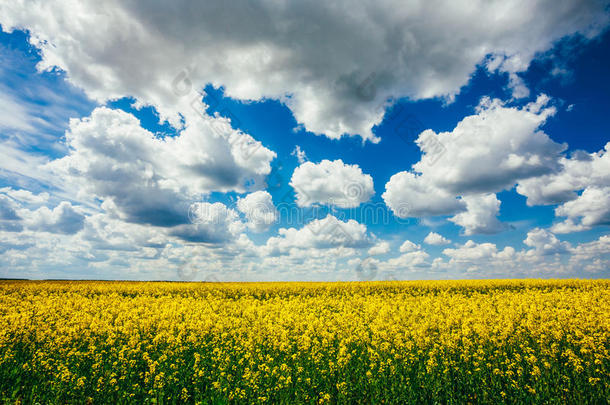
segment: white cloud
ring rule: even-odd
[[[536,252],[542,254],[552,254],[565,252],[569,248],[569,244],[565,242],[560,242],[554,234],[544,229],[536,228],[527,233],[527,236],[523,243],[535,249]]]
[[[96,213],[86,218],[84,229],[81,233],[81,238],[87,245],[87,249],[83,249],[82,254],[87,256],[90,260],[100,256],[100,251],[129,251],[136,252],[143,248],[164,248],[171,240],[160,228],[130,223],[125,222],[104,213]]]
[[[584,173],[576,175],[583,167],[578,159],[571,159],[563,158],[559,160],[563,170],[556,174],[545,175],[537,177],[521,180],[516,189],[518,193],[527,197],[527,206],[556,204],[574,199],[578,196],[574,191],[582,187],[587,181],[580,175],[587,175]]]
[[[323,160],[317,164],[310,162],[305,162],[296,168],[291,178],[290,185],[295,189],[298,206],[305,207],[319,204],[332,205],[343,208],[349,208],[356,207],[370,199],[374,193],[373,181],[371,176],[363,173],[358,165],[344,164],[341,159],[333,161]]]
[[[464,245],[457,248],[447,248],[443,250],[443,254],[450,257],[453,260],[458,262],[471,261],[475,261],[485,259],[490,259],[497,255],[497,249],[495,244],[487,243],[478,244],[469,239]]]
[[[17,2],[0,4],[2,29],[29,28],[32,44],[42,50],[41,71],[56,66],[67,71],[67,78],[100,103],[122,97],[135,97],[135,107],[151,105],[177,129],[177,137],[160,138],[143,128],[133,115],[103,107],[95,109],[90,117],[71,121],[65,144],[52,147],[68,155],[45,166],[49,158],[25,153],[23,145],[34,146],[30,133],[0,140],[0,175],[28,177],[62,189],[40,194],[9,188],[0,188],[0,267],[36,274],[38,268],[83,268],[78,276],[113,275],[123,278],[172,278],[177,265],[190,258],[200,266],[226,275],[237,269],[259,269],[272,280],[285,273],[308,278],[315,274],[345,274],[347,259],[389,253],[390,245],[370,234],[365,225],[328,216],[301,227],[284,229],[258,247],[242,232],[267,230],[278,216],[269,193],[259,190],[276,154],[247,134],[232,128],[238,122],[207,115],[197,92],[208,83],[225,87],[225,95],[246,100],[277,98],[292,110],[300,127],[336,139],[348,132],[377,143],[371,128],[382,120],[387,99],[443,97],[450,102],[481,62],[490,71],[506,74],[514,99],[526,96],[529,91],[520,75],[538,52],[548,49],[559,37],[577,32],[593,37],[609,17],[598,2],[571,0],[559,5],[549,0],[530,3],[528,13],[499,1],[472,8],[456,2],[442,7],[426,4],[410,7],[387,1],[373,3],[376,18],[349,3],[273,4],[261,1],[219,6],[209,2],[193,6],[107,2]],[[566,219],[550,228],[557,233],[590,229],[610,222],[610,142],[600,153],[563,155],[564,146],[555,143],[540,129],[555,111],[545,96],[521,108],[484,98],[475,113],[447,132],[423,131],[416,140],[424,156],[411,170],[398,173],[388,181],[383,198],[397,217],[447,215],[468,234],[497,232],[504,227],[497,219],[500,205],[495,193],[518,184],[517,191],[528,197],[528,204],[560,204],[555,214]],[[381,271],[431,269],[490,272],[479,274],[532,274],[532,267],[551,274],[598,272],[608,268],[608,236],[572,247],[547,230],[534,229],[523,242],[531,249],[518,251],[509,246],[499,251],[495,244],[471,242],[444,252],[450,262],[430,257],[420,246],[405,240],[397,257],[375,262]],[[358,207],[374,194],[373,179],[356,165],[345,165],[341,160],[310,163],[299,146],[293,152],[300,164],[291,178],[299,205],[330,204],[343,208]],[[1,87],[0,98],[7,106],[0,126],[12,133],[51,128],[62,114],[35,111],[38,106]],[[214,191],[248,193],[237,201],[237,211],[221,203],[193,202]],[[424,243],[445,244],[451,242],[432,231]],[[80,116],[72,104],[50,103]],[[55,141],[41,131],[45,144]],[[472,27],[473,15],[484,24]]]
[[[520,194],[527,196],[527,205],[550,204],[561,204],[554,210],[557,217],[567,217],[564,221],[553,225],[552,230],[557,233],[566,233],[587,230],[597,226],[610,224],[610,160],[610,143],[601,151],[589,154],[581,151],[574,152],[570,158],[563,157],[560,161],[561,165],[561,170],[555,173],[519,182],[517,190]]]
[[[578,198],[577,191],[582,190],[587,187],[610,187],[610,143],[606,143],[604,150],[594,153],[588,153],[580,151],[573,152],[570,158],[562,157],[559,162],[562,168],[558,172],[530,179],[520,181],[516,191],[527,197],[527,205],[543,205],[563,203]]]
[[[79,208],[66,201],[62,201],[52,209],[46,206],[39,206],[43,203],[46,203],[49,197],[48,193],[35,194],[23,189],[17,190],[8,187],[0,189],[0,231],[17,232],[23,232],[25,227],[29,230],[69,235],[74,234],[83,229],[85,217]],[[38,208],[29,209],[33,206]]]
[[[419,271],[430,268],[431,264],[429,261],[430,255],[426,252],[418,245],[414,244],[409,241],[405,241],[400,249],[401,254],[399,256],[390,258],[386,260],[380,260],[376,258],[368,257],[364,259],[358,258],[353,259],[350,264],[361,279],[371,280],[372,279],[400,279],[406,274]],[[369,256],[371,254],[369,249]]]
[[[238,214],[235,210],[228,208],[222,203],[218,203],[201,202],[192,204],[189,211],[192,224],[182,224],[172,228],[171,234],[189,242],[210,243],[221,243],[235,238],[238,234],[244,230],[244,225],[239,218]]]
[[[604,235],[599,237],[599,239],[594,241],[580,244],[573,248],[572,248],[571,252],[573,256],[571,260],[576,261],[598,259],[605,255],[610,254],[610,235]]]
[[[417,251],[409,252],[405,253],[395,258],[390,258],[386,263],[381,263],[380,267],[386,270],[393,271],[397,271],[411,270],[417,267],[429,267],[428,258],[430,257],[428,253],[422,250],[415,250]]]
[[[80,115],[82,111],[87,111],[91,102],[85,98],[81,91],[62,81],[55,83],[53,88],[48,87],[49,82],[41,76],[35,76],[28,74],[32,68],[31,54],[21,53],[2,44],[0,48],[0,76],[2,80],[0,84],[0,103],[3,107],[0,113],[0,137],[12,141],[14,145],[26,149],[30,149],[34,146],[43,151],[50,149],[55,150],[61,150],[60,146],[56,143],[59,133],[63,131],[68,120],[71,116]]]
[[[490,71],[496,71],[508,74],[509,77],[508,86],[512,91],[514,98],[521,98],[528,97],[530,93],[523,80],[517,73],[526,71],[529,63],[521,59],[519,54],[507,56],[505,55],[495,55],[487,61],[486,67]]]
[[[441,257],[432,258],[425,252],[418,248],[397,257],[383,261],[370,257],[364,268],[373,279],[403,279],[429,277],[439,278],[438,273],[442,274],[441,278],[486,277],[559,277],[579,277],[602,273],[610,263],[610,236],[603,236],[596,240],[571,247],[569,243],[560,241],[549,230],[533,229],[523,242],[529,249],[518,250],[511,246],[500,249],[493,243],[477,243],[470,240],[461,245],[443,250],[443,254],[448,260]],[[357,269],[364,261],[360,258],[355,258],[349,261],[352,268]]]
[[[18,213],[20,206],[14,200],[3,194],[0,194],[0,230],[15,232],[20,232],[23,228],[21,215]]]
[[[185,113],[172,90],[172,83],[182,69],[189,66],[189,77],[180,84],[202,88],[207,82],[225,86],[228,96],[246,100],[274,98],[283,100],[309,131],[337,138],[345,133],[359,134],[365,139],[377,141],[370,129],[382,119],[383,113],[375,107],[391,96],[417,99],[441,96],[450,99],[466,84],[476,67],[488,55],[495,55],[494,68],[510,74],[510,86],[519,93],[524,91],[517,74],[525,70],[536,54],[550,48],[558,38],[578,32],[588,37],[594,37],[609,21],[602,2],[571,0],[559,4],[550,0],[540,0],[529,4],[526,13],[518,1],[481,3],[474,7],[462,2],[452,2],[442,5],[423,3],[407,7],[396,1],[370,1],[357,8],[348,0],[336,3],[280,4],[259,1],[220,5],[215,2],[162,4],[126,3],[113,0],[98,2],[90,0],[76,4],[59,1],[31,2],[22,1],[3,2],[0,12],[3,29],[24,28],[31,31],[31,43],[42,50],[41,70],[58,66],[68,72],[69,79],[98,101],[132,95],[141,105],[154,104],[163,116],[179,126],[179,113]]]
[[[45,192],[35,194],[28,190],[22,189],[14,189],[10,187],[0,188],[0,193],[8,196],[22,203],[31,204],[41,204],[46,202],[49,198],[49,193]]]
[[[386,190],[382,196],[386,204],[399,217],[420,217],[444,215],[455,215],[449,220],[464,228],[465,235],[480,233],[488,234],[500,232],[506,227],[496,219],[501,204],[494,193],[513,187],[517,182],[521,188],[528,184],[539,184],[537,179],[558,172],[561,166],[562,153],[566,147],[552,141],[540,128],[555,111],[555,107],[548,107],[549,97],[542,95],[522,108],[506,106],[502,101],[483,98],[476,110],[476,114],[463,118],[452,131],[437,133],[429,129],[422,132],[416,141],[422,152],[421,160],[414,164],[412,172],[400,172],[394,175],[386,185]],[[536,187],[529,186],[528,190]]]
[[[26,152],[22,149],[22,145],[17,144],[11,140],[6,141],[0,141],[0,177],[9,179],[9,181],[16,183],[22,183],[26,180],[42,180],[52,185],[54,182],[61,183],[49,175],[48,171],[41,170],[41,167],[49,161],[48,157],[38,154]]]
[[[3,107],[0,111],[0,129],[5,130],[30,131],[34,131],[35,129],[32,124],[32,118],[26,107],[18,100],[8,94],[0,87],[0,103]]]
[[[382,255],[388,253],[390,250],[390,244],[386,241],[380,241],[377,243],[372,247],[368,250],[368,254],[372,256],[377,255]]]
[[[22,213],[28,228],[45,232],[65,234],[73,234],[83,229],[85,216],[79,212],[67,201],[62,202],[52,210],[43,206],[32,212],[28,212],[27,216]]]
[[[419,250],[421,249],[421,246],[414,243],[408,240],[404,240],[406,241],[400,246],[399,251],[402,253],[407,253]]]
[[[494,243],[483,243],[479,244],[468,240],[464,245],[443,250],[443,254],[451,259],[447,262],[439,258],[435,259],[433,267],[451,272],[456,276],[468,274],[477,276],[516,277],[566,276],[577,277],[587,276],[592,273],[599,273],[605,270],[610,263],[610,239],[607,235],[591,242],[582,243],[573,247],[568,243],[560,241],[554,234],[544,229],[536,228],[529,232],[523,243],[532,249],[518,250],[511,246],[506,246],[503,250],[499,250]]]
[[[485,195],[475,195],[465,196],[461,199],[466,202],[466,211],[458,214],[448,220],[464,228],[464,235],[471,235],[476,233],[489,234],[497,233],[505,229],[505,225],[500,222],[497,218],[500,207],[500,203],[495,194],[489,194]]]
[[[428,129],[421,133],[417,141],[423,152],[421,160],[413,165],[413,169],[421,174],[424,181],[455,195],[497,192],[511,187],[520,180],[553,172],[559,167],[557,161],[565,147],[552,141],[540,128],[555,111],[555,107],[546,107],[550,99],[542,94],[538,99],[522,108],[504,106],[500,100],[483,98],[477,109],[477,114],[466,117],[459,122],[453,131],[437,133]],[[440,157],[433,152],[436,144],[443,145],[444,153]]]
[[[465,204],[454,195],[426,181],[420,176],[410,172],[399,172],[392,176],[386,185],[386,189],[382,196],[387,206],[391,208],[393,212],[396,216],[401,218],[451,214],[464,209]]]
[[[302,150],[299,145],[296,145],[295,148],[291,154],[293,156],[297,157],[299,164],[302,164],[307,161],[307,157],[305,151]]]
[[[79,120],[72,120],[66,136],[70,152],[67,156],[49,163],[48,167],[57,174],[78,185],[81,192],[103,200],[106,208],[113,208],[120,217],[126,221],[167,227],[188,223],[187,213],[190,203],[196,196],[214,191],[244,191],[246,182],[263,183],[264,176],[270,172],[270,162],[276,155],[261,145],[246,163],[238,159],[234,149],[235,145],[223,138],[211,136],[206,125],[213,122],[226,131],[228,137],[250,137],[232,129],[226,120],[212,118],[208,121],[201,121],[199,125],[189,126],[176,137],[160,139],[141,127],[136,117],[121,111],[101,107],[94,110],[90,117]],[[206,129],[209,136],[202,136]]]
[[[610,187],[597,188],[595,187],[587,187],[577,199],[565,203],[556,208],[555,213],[557,217],[568,217],[565,221],[554,225],[552,228],[553,232],[560,233],[566,233],[587,230],[600,225],[610,225]]]
[[[273,203],[271,195],[265,191],[257,191],[247,195],[243,198],[238,198],[237,205],[238,210],[244,214],[247,220],[247,224],[249,228],[256,232],[261,232],[266,230],[277,221],[278,214]]]
[[[439,234],[434,232],[430,232],[424,239],[424,243],[431,245],[443,245],[451,243],[452,242],[448,239]]]
[[[277,255],[290,254],[293,250],[314,249],[347,248],[366,248],[373,245],[373,241],[372,237],[368,232],[366,226],[351,219],[344,222],[329,214],[328,216],[322,219],[317,219],[312,221],[300,229],[292,228],[281,228],[278,232],[279,236],[275,237],[270,237],[264,247],[264,253],[268,255]]]

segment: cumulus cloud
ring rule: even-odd
[[[176,77],[180,83],[179,94],[186,85],[201,89],[207,83],[225,87],[229,96],[244,100],[275,98],[283,101],[308,131],[334,138],[347,134],[360,134],[365,140],[378,141],[371,128],[383,118],[383,111],[376,107],[392,96],[419,99],[441,96],[450,99],[467,83],[476,66],[493,54],[494,60],[488,67],[509,74],[510,85],[520,97],[525,91],[518,74],[525,70],[536,54],[549,49],[556,40],[566,35],[580,33],[591,39],[608,23],[608,16],[601,1],[568,0],[559,4],[550,0],[541,0],[530,3],[525,14],[517,1],[492,1],[472,7],[461,2],[451,2],[443,5],[423,3],[407,6],[393,0],[369,2],[355,8],[349,0],[336,3],[281,4],[258,1],[239,2],[232,5],[204,2],[194,5],[185,1],[171,4],[110,1],[85,1],[77,5],[60,1],[28,2],[22,0],[1,4],[0,21],[4,30],[23,28],[31,31],[31,44],[41,49],[43,59],[38,68],[50,69],[55,65],[68,72],[69,80],[86,91],[89,96],[101,102],[128,95],[135,97],[140,105],[155,105],[162,116],[178,126],[183,109],[176,101]],[[180,78],[181,70],[189,74]]]
[[[350,208],[357,207],[362,203],[368,201],[374,193],[373,179],[370,175],[364,174],[358,165],[346,164],[340,159],[335,161],[323,160],[319,163],[306,162],[297,167],[294,171],[289,184],[295,189],[298,205],[302,207],[311,206],[317,204],[332,205],[343,208]]]
[[[444,255],[450,258],[448,262],[438,258],[434,260],[433,267],[458,274],[490,275],[515,277],[550,276],[581,276],[604,271],[610,263],[610,236],[602,236],[597,240],[579,244],[573,247],[570,243],[560,241],[553,233],[543,229],[537,228],[530,231],[523,242],[529,249],[517,250],[511,246],[507,246],[500,251],[494,243],[477,243],[469,240],[463,245],[453,248],[448,248],[443,251]]]
[[[510,277],[557,276],[580,276],[600,273],[604,271],[610,263],[610,237],[606,235],[592,241],[573,246],[569,243],[560,241],[553,233],[537,227],[529,233],[524,241],[526,248],[519,250],[510,245],[500,249],[492,242],[479,243],[469,240],[463,244],[442,250],[443,256],[432,259],[426,252],[409,244],[409,252],[384,261],[368,257],[367,269],[375,269],[374,275],[378,278],[409,278],[409,274],[426,268],[426,275],[437,273],[453,277]],[[353,267],[363,262],[361,258],[351,260]]]
[[[281,228],[278,232],[279,236],[269,238],[264,247],[265,254],[275,256],[289,254],[294,250],[311,249],[350,248],[366,248],[373,245],[373,238],[368,232],[366,226],[354,220],[342,221],[331,215],[321,219],[317,219],[312,221],[300,229],[292,228]]]
[[[424,243],[431,245],[445,245],[451,243],[451,241],[450,240],[435,232],[431,232],[424,238]]]
[[[577,199],[565,203],[556,208],[555,212],[556,216],[568,218],[564,221],[553,225],[552,230],[557,233],[566,233],[578,231],[588,230],[595,226],[604,225],[610,225],[610,187],[599,188],[593,187],[587,187]]]
[[[474,261],[486,259],[490,259],[497,255],[498,253],[496,245],[491,243],[484,243],[478,244],[471,240],[468,240],[464,245],[457,248],[447,248],[443,250],[443,254],[450,257],[453,261],[461,262]]]
[[[163,248],[172,240],[160,228],[125,222],[104,213],[96,213],[87,217],[85,221],[84,228],[80,234],[83,242],[86,243],[87,249],[82,252],[87,256],[89,260],[94,260],[100,256],[100,251],[116,251],[123,252],[127,251],[136,252],[143,248],[149,248],[158,249]]]
[[[238,198],[237,205],[238,210],[244,214],[247,220],[247,226],[254,231],[261,232],[266,230],[277,221],[278,215],[277,211],[273,203],[271,195],[265,191],[257,191],[242,198]]]
[[[407,241],[400,248],[401,255],[395,257],[391,257],[386,260],[382,260],[372,257],[368,257],[364,259],[358,258],[353,259],[350,264],[355,270],[361,279],[397,279],[409,273],[424,269],[429,269],[431,265],[429,261],[430,255],[419,246]],[[369,256],[371,254],[369,249]]]
[[[448,220],[462,227],[465,235],[470,235],[478,233],[485,234],[493,234],[502,231],[506,227],[497,218],[500,207],[500,203],[495,194],[475,195],[465,196],[461,199],[466,203],[466,211],[458,214]]]
[[[567,217],[563,222],[555,224],[551,229],[557,233],[566,233],[587,230],[597,226],[610,224],[610,160],[610,143],[601,151],[589,154],[581,151],[574,152],[569,158],[564,157],[560,160],[561,170],[556,173],[522,181],[518,185],[517,192],[526,196],[528,205],[539,205],[561,204],[554,210],[557,217]]]
[[[218,243],[225,242],[234,238],[244,229],[244,225],[241,221],[237,212],[221,203],[200,202],[192,204],[189,211],[192,224],[185,224],[177,226],[171,229],[171,234],[189,242],[210,243]]]
[[[422,153],[421,159],[413,165],[413,170],[396,173],[386,185],[383,199],[398,217],[412,216],[417,217],[445,215],[454,215],[450,220],[463,228],[466,235],[478,233],[496,233],[506,228],[497,219],[500,203],[494,193],[512,187],[519,182],[555,173],[560,170],[560,160],[566,147],[551,140],[540,128],[555,112],[555,108],[548,106],[550,99],[543,95],[522,107],[511,107],[496,99],[483,98],[476,110],[476,114],[463,118],[452,131],[437,133],[429,129],[422,132],[416,141]]]
[[[584,187],[587,183],[588,174],[591,174],[590,167],[590,158],[588,154],[582,153],[575,153],[571,159],[562,157],[559,162],[561,166],[561,170],[557,173],[521,180],[516,189],[519,194],[527,197],[527,206],[559,204],[576,198],[578,194],[574,191]]]
[[[29,230],[70,235],[78,232],[83,229],[85,217],[82,213],[79,208],[74,207],[70,202],[62,201],[58,205],[51,209],[46,206],[38,206],[42,203],[47,202],[49,195],[46,193],[35,194],[29,191],[21,189],[17,190],[8,187],[0,189],[0,230],[12,232],[21,232],[26,228]],[[30,209],[31,205],[39,207],[35,209]]]
[[[417,250],[415,251],[409,252],[402,254],[398,257],[389,259],[385,263],[381,263],[380,267],[387,270],[391,271],[402,270],[409,270],[413,268],[420,267],[427,267],[431,264],[428,262],[429,254],[422,250]]]
[[[574,261],[589,260],[593,259],[594,260],[600,259],[601,257],[610,255],[610,235],[604,235],[595,240],[590,242],[582,243],[578,245],[571,249],[572,256],[571,260]]]
[[[534,248],[537,253],[546,254],[562,253],[568,249],[569,245],[568,243],[559,241],[553,233],[541,228],[535,228],[527,233],[526,239],[524,240],[524,244],[533,248]]]
[[[591,154],[581,151],[574,151],[569,158],[563,156],[559,161],[561,169],[554,173],[530,179],[521,180],[516,191],[527,197],[528,206],[558,204],[578,198],[577,191],[582,190],[587,187],[601,188],[610,186],[610,143],[606,143],[604,150]]]
[[[375,238],[364,224],[328,216],[299,228],[284,228],[258,247],[243,233],[266,231],[278,216],[269,193],[260,190],[277,154],[238,128],[237,120],[208,115],[200,92],[208,84],[224,88],[225,95],[243,100],[277,99],[292,111],[299,127],[336,140],[345,134],[360,135],[364,141],[379,142],[371,129],[383,119],[385,109],[402,96],[412,100],[439,97],[451,102],[478,66],[505,75],[515,100],[530,93],[521,75],[538,52],[548,50],[557,39],[577,32],[592,39],[609,21],[604,5],[593,0],[534,1],[525,14],[516,2],[490,2],[469,8],[460,3],[410,5],[382,1],[355,7],[351,3],[279,4],[259,0],[230,4],[203,3],[143,4],[117,1],[68,3],[17,0],[0,4],[2,30],[27,29],[33,46],[41,50],[40,70],[64,69],[67,79],[99,103],[132,96],[136,108],[151,106],[176,129],[176,137],[160,137],[144,129],[134,115],[100,106],[87,117],[71,121],[66,137],[66,155],[39,169],[48,158],[25,154],[17,145],[2,141],[2,168],[61,187],[71,197],[3,188],[0,192],[0,268],[34,271],[45,266],[82,265],[92,274],[108,274],[123,278],[174,276],[176,265],[191,258],[198,266],[228,274],[235,269],[263,268],[307,277],[313,272],[343,271],[346,258],[390,253],[389,243]],[[394,174],[387,184],[383,199],[397,217],[446,215],[467,234],[498,232],[505,227],[497,220],[500,204],[495,193],[518,184],[517,191],[527,197],[528,205],[557,204],[556,216],[564,218],[549,230],[536,229],[527,234],[524,251],[471,242],[443,251],[449,262],[429,256],[420,246],[405,240],[397,257],[373,262],[382,270],[501,268],[527,273],[534,263],[551,274],[608,269],[608,236],[573,247],[552,234],[589,229],[609,223],[609,145],[601,152],[563,154],[565,147],[550,140],[541,128],[555,112],[547,97],[543,96],[521,108],[484,98],[474,113],[448,132],[423,131],[416,140],[423,157],[409,170]],[[358,167],[339,160],[311,163],[299,146],[293,152],[300,165],[291,178],[299,207],[327,204],[342,208],[356,207],[374,196],[373,179]],[[2,87],[0,97],[7,105],[0,127],[33,132],[50,119],[36,121],[31,107]],[[194,202],[214,192],[243,194],[234,210],[221,203]],[[451,242],[432,231],[423,242],[443,245]],[[568,267],[555,257],[571,254]]]
[[[386,241],[380,241],[377,243],[372,247],[368,250],[368,254],[372,256],[377,255],[382,255],[388,253],[390,250],[390,244]]]
[[[396,174],[392,176],[386,185],[386,189],[382,196],[386,204],[396,216],[401,218],[451,214],[465,209],[465,203],[454,195],[439,187],[435,187],[432,183],[427,181],[420,175],[404,171]]]
[[[460,274],[472,276],[472,274],[487,274],[488,276],[498,274],[514,277],[521,270],[516,261],[520,256],[518,252],[511,246],[507,246],[503,250],[499,251],[494,243],[477,243],[469,239],[467,242],[460,246],[453,248],[447,248],[443,250],[443,255],[449,257],[448,261],[438,258],[434,260],[432,267],[438,271],[450,271],[456,274]]]
[[[477,113],[461,120],[451,132],[436,133],[431,130],[426,130],[419,135],[417,142],[423,153],[421,160],[412,166],[415,172],[420,173],[425,181],[456,195],[496,192],[513,186],[519,180],[538,176],[556,171],[560,154],[566,147],[551,140],[540,128],[555,111],[555,107],[548,107],[549,97],[542,95],[522,108],[505,106],[500,100],[483,98],[477,109]],[[444,146],[444,154],[439,158],[429,152],[432,144],[431,139]]]
[[[90,117],[71,121],[66,137],[70,151],[67,156],[49,163],[49,168],[80,187],[81,192],[103,200],[105,208],[114,210],[125,221],[164,227],[182,225],[188,223],[187,210],[194,196],[216,191],[244,191],[246,182],[262,183],[264,176],[270,172],[270,161],[275,157],[275,153],[261,146],[257,150],[258,155],[253,155],[246,163],[237,158],[232,144],[224,139],[201,135],[205,130],[206,122],[185,129],[177,137],[161,139],[141,127],[138,120],[132,115],[122,111],[99,107],[93,111]],[[227,137],[250,137],[231,128],[228,122],[212,118],[209,120],[219,120],[220,127],[226,131]]]
[[[34,211],[29,213],[25,221],[30,229],[53,233],[68,234],[73,234],[83,229],[85,216],[73,207],[71,203],[64,201],[54,208],[52,210],[44,206]]]
[[[409,240],[405,240],[405,242],[400,246],[399,251],[402,253],[407,253],[422,249],[421,248],[421,246],[412,242]]]

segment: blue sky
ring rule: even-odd
[[[543,1],[534,2],[530,15],[492,3],[460,13],[402,5],[362,3],[364,14],[348,3],[330,10],[312,3],[306,10],[254,2],[216,18],[244,19],[230,31],[218,24],[207,5],[193,12],[204,20],[194,19],[181,7],[169,11],[158,5],[139,8],[110,3],[104,6],[85,3],[78,9],[41,4],[0,6],[0,99],[5,106],[0,116],[0,271],[2,277],[215,280],[334,280],[547,277],[608,277],[610,258],[610,169],[608,113],[610,109],[610,34],[606,2],[564,2],[551,14]],[[497,17],[497,25],[470,24],[482,17]]]

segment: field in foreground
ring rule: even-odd
[[[76,282],[0,281],[0,399],[4,402],[151,403],[184,402],[219,403],[403,403],[408,402],[471,403],[606,403],[610,397],[610,281],[550,281],[522,281],[201,284],[189,283]]]

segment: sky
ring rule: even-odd
[[[0,8],[0,278],[219,281],[313,281],[496,278],[610,278],[610,2],[589,0],[483,1],[380,1],[292,2],[249,0],[233,2],[43,1],[1,2]]]

